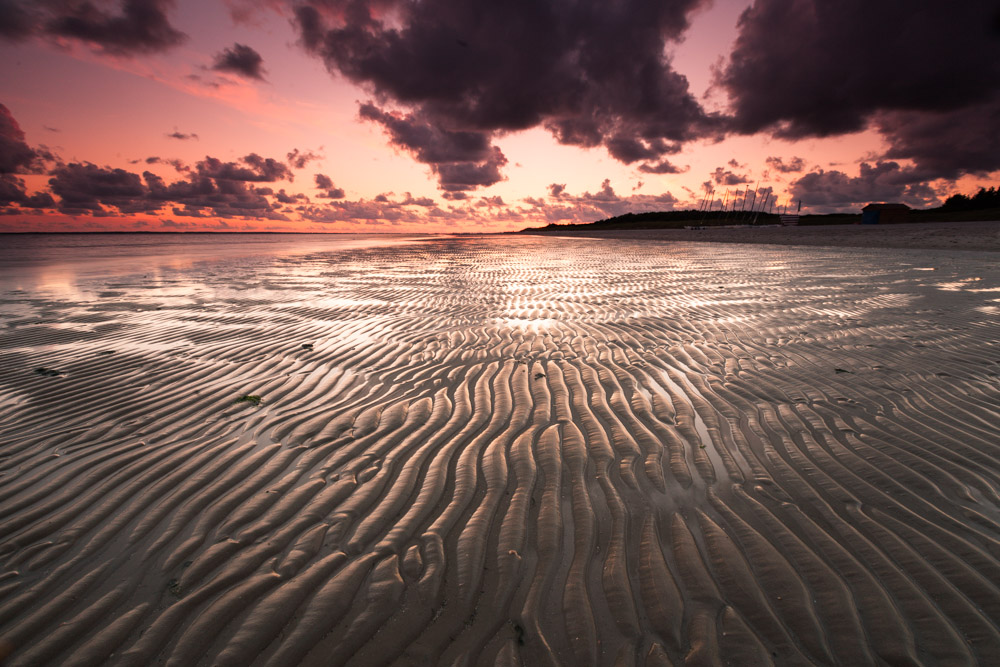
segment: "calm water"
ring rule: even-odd
[[[105,278],[134,274],[146,274],[188,269],[198,263],[243,261],[258,256],[277,256],[311,252],[333,251],[414,243],[438,237],[414,234],[112,234],[91,233],[87,234],[32,234],[0,235],[0,291],[22,290],[32,292],[73,292],[80,283]]]

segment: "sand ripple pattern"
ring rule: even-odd
[[[483,238],[270,259],[103,283],[71,299],[20,292],[5,295],[0,333],[0,648],[11,665],[680,665],[988,665],[1000,656],[1000,336],[995,256],[964,253],[777,248],[523,238]],[[246,393],[264,397],[259,407],[233,400]]]

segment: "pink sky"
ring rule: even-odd
[[[118,0],[95,4],[105,14],[87,20],[139,35],[131,41],[105,31],[53,28],[81,3],[16,2],[27,18],[0,41],[0,103],[8,110],[4,151],[26,144],[39,158],[11,165],[2,176],[18,194],[8,196],[0,231],[199,230],[348,231],[377,232],[503,231],[558,222],[586,222],[631,211],[697,208],[708,187],[721,199],[756,185],[773,190],[779,204],[802,199],[804,212],[854,211],[871,200],[904,201],[912,206],[934,206],[954,192],[970,193],[996,182],[1000,157],[991,160],[992,147],[943,136],[956,154],[949,160],[932,141],[935,126],[996,132],[998,86],[975,95],[956,85],[954,106],[934,109],[900,84],[891,96],[875,83],[824,101],[812,81],[855,81],[865,62],[810,64],[812,41],[823,43],[823,35],[802,36],[794,23],[782,27],[769,18],[779,0],[664,3],[658,32],[638,23],[606,21],[622,50],[620,87],[607,62],[588,64],[586,47],[569,57],[555,52],[564,44],[603,44],[585,27],[552,35],[552,45],[539,46],[538,63],[557,63],[542,75],[524,58],[525,100],[517,101],[520,72],[503,69],[522,56],[525,46],[497,40],[459,9],[462,3],[437,0],[440,23],[417,35],[422,17],[393,0],[381,3],[366,29],[349,20],[353,0],[284,2],[131,0],[163,12],[164,44],[142,42],[147,26],[112,21],[129,14]],[[742,84],[762,75],[746,53],[782,59],[781,42],[792,55],[773,66],[776,79],[788,79],[771,103],[760,85]],[[928,71],[917,54],[893,69],[917,91]],[[362,51],[341,53],[348,34],[370,36],[382,61],[372,65]],[[325,41],[307,43],[302,7],[315,8]],[[453,138],[456,146],[482,143],[467,159],[439,156]],[[240,44],[261,60],[226,67],[224,51],[234,54]],[[629,99],[651,77],[686,80],[686,91],[658,83]],[[615,140],[641,136],[640,157],[617,150]],[[582,76],[564,72],[565,62],[580,62]],[[553,26],[574,25],[574,16],[555,16]],[[411,41],[398,48],[388,45],[395,34]],[[596,117],[594,133],[573,134]],[[785,13],[785,22],[813,20]],[[453,62],[468,51],[469,67]],[[959,18],[974,26],[979,14]],[[840,103],[844,112],[823,114]]]

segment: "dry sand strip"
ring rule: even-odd
[[[789,245],[877,248],[967,250],[1000,252],[1000,221],[914,223],[879,225],[843,225],[724,228],[708,228],[700,230],[598,230],[530,232],[525,233],[576,237],[609,238],[628,240],[663,240],[685,242],[749,243]]]
[[[22,292],[3,295],[0,363],[0,643],[10,665],[612,665],[986,665],[1000,655],[1000,275],[989,253],[820,249],[555,239],[524,236],[437,240],[415,245],[265,260],[84,286],[73,299]],[[260,395],[262,403],[233,402],[242,395]]]

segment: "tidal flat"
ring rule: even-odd
[[[997,253],[951,250],[804,247],[524,236],[412,238],[312,247],[301,241],[243,252],[115,250],[116,259],[75,262],[71,251],[0,262],[0,651],[10,665],[633,665],[909,665],[988,664],[1000,655],[1000,267]]]

